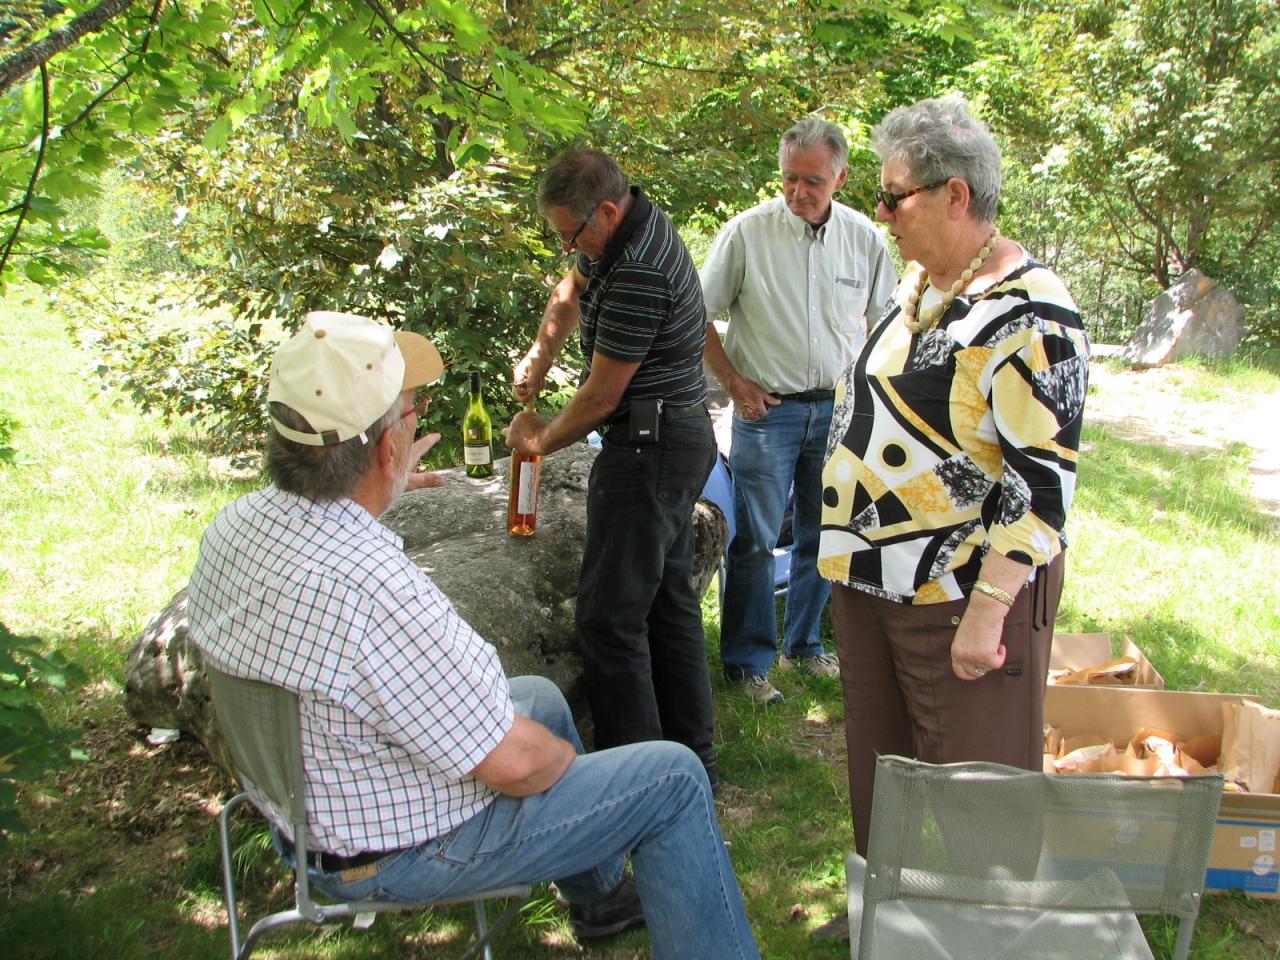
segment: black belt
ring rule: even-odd
[[[309,850],[307,854],[308,867],[326,872],[332,873],[345,871],[368,865],[400,851],[366,852],[347,857],[328,852]]]
[[[699,402],[682,406],[675,406],[664,402],[662,408],[662,416],[665,421],[672,421],[707,413],[707,408],[705,402]],[[600,433],[604,434],[616,428],[627,424],[629,420],[629,413],[621,415],[618,419],[605,423],[598,428]]]
[[[792,393],[783,394],[777,393],[770,394],[777,399],[806,403],[825,402],[834,398],[834,390],[825,390],[818,389]]]

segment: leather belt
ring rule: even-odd
[[[825,402],[834,398],[834,390],[825,390],[818,389],[792,393],[782,394],[773,392],[772,396],[778,399],[806,403]]]
[[[707,407],[705,401],[681,406],[676,406],[664,403],[662,407],[662,418],[666,421],[673,421],[707,413]],[[598,428],[599,433],[603,434],[619,427],[624,426],[629,422],[629,414],[625,414],[616,420],[605,423]]]
[[[333,873],[354,869],[371,864],[400,851],[365,852],[346,857],[328,852],[309,850],[307,854],[308,867],[326,872]]]

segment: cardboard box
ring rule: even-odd
[[[1137,663],[1133,684],[1120,684],[1126,688],[1164,689],[1165,681],[1143,653],[1132,641],[1126,638],[1119,653],[1114,652],[1110,633],[1055,633],[1049,664],[1050,670],[1079,670],[1104,664],[1120,656],[1132,657]]]
[[[1198,735],[1222,736],[1222,704],[1226,701],[1259,700],[1249,695],[1182,692],[1110,686],[1049,686],[1046,692],[1044,719],[1067,736],[1093,734],[1109,739],[1121,749],[1140,727],[1160,728],[1186,739]],[[1280,865],[1276,845],[1280,827],[1280,794],[1230,793],[1223,793],[1206,878],[1206,891],[1240,890],[1253,897],[1280,901]]]

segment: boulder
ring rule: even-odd
[[[527,538],[508,535],[506,528],[509,459],[498,460],[493,478],[482,480],[468,478],[461,467],[444,471],[446,486],[406,494],[380,518],[403,539],[406,553],[431,577],[480,635],[495,645],[508,675],[539,674],[550,677],[562,688],[580,716],[585,710],[574,622],[574,609],[584,535],[587,480],[596,450],[583,442],[544,459],[536,534]],[[200,654],[187,638],[185,588],[146,626],[129,655],[125,683],[125,707],[141,725],[180,729],[203,740],[216,760],[229,770],[230,764],[212,718],[207,683]],[[695,508],[695,586],[700,596],[710,584],[725,546],[728,526],[718,508],[702,499]]]
[[[1231,356],[1244,332],[1244,311],[1229,289],[1194,269],[1187,272],[1181,280],[1153,300],[1145,318],[1119,355],[1134,367],[1142,368],[1162,365],[1188,355]]]

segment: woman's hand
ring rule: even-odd
[[[987,593],[973,590],[952,642],[951,653],[953,671],[961,680],[975,680],[1004,665],[1007,653],[1001,640],[1005,618],[1010,608]],[[1030,566],[1011,559],[991,549],[984,559],[979,578],[1015,599],[1026,584],[1031,571]]]
[[[956,630],[951,647],[951,657],[953,670],[957,677],[963,680],[978,680],[989,671],[1001,668],[1006,660],[1006,648],[1001,642],[1004,619],[1007,609],[1004,605],[984,595],[975,593],[971,598]]]

